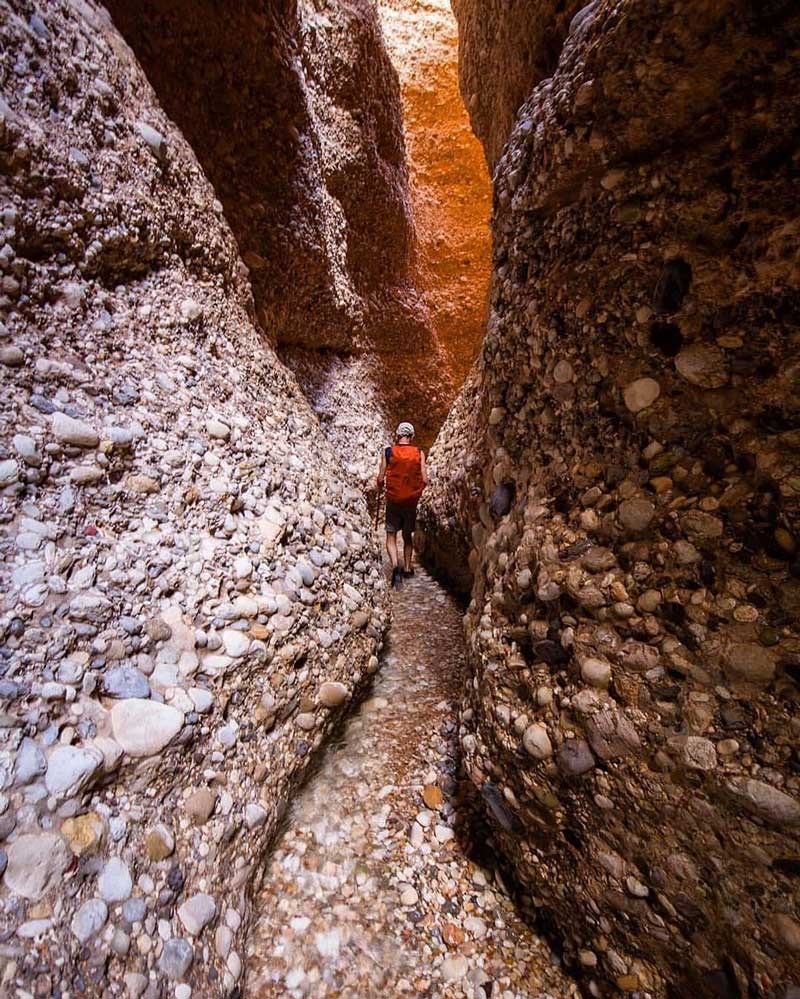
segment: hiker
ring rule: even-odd
[[[386,487],[385,526],[386,534],[386,547],[392,566],[391,586],[395,588],[399,587],[403,579],[413,575],[413,536],[418,501],[428,481],[424,451],[412,443],[415,431],[412,424],[404,421],[398,425],[395,436],[395,445],[385,448],[382,454],[376,481],[378,496],[385,479]],[[402,532],[404,545],[403,552],[403,568],[399,564],[397,545],[397,532]]]

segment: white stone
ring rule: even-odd
[[[404,906],[409,907],[417,904],[419,898],[418,893],[414,887],[410,885],[401,886],[400,902]]]
[[[527,753],[534,758],[541,760],[551,757],[553,752],[552,744],[546,726],[540,723],[536,723],[527,727],[523,735],[523,746]]]
[[[124,975],[123,980],[126,986],[128,995],[128,999],[140,999],[148,985],[148,978],[144,974],[133,972],[129,972]]]
[[[52,919],[46,918],[39,918],[26,921],[17,928],[16,935],[23,939],[35,939],[41,936],[45,933],[52,927],[53,923]]]
[[[203,929],[215,916],[217,911],[215,902],[211,896],[203,893],[197,893],[188,899],[178,910],[178,915],[187,932],[193,936],[199,935]]]
[[[657,400],[661,392],[659,383],[648,377],[643,377],[632,382],[624,389],[624,398],[625,404],[629,411],[637,413],[647,408]]]
[[[99,434],[88,424],[80,420],[71,417],[61,412],[52,413],[51,430],[59,442],[87,448],[95,448],[99,443]]]
[[[112,727],[115,739],[129,755],[137,757],[154,755],[162,750],[181,729],[184,721],[184,713],[174,707],[149,700],[131,698],[116,703],[110,712]]]
[[[182,301],[180,307],[181,316],[184,320],[193,321],[199,318],[203,315],[203,306],[195,300],[190,298]]]
[[[120,857],[111,857],[104,866],[98,880],[98,890],[103,900],[110,903],[124,901],[130,897],[133,886],[131,875],[127,864]]]
[[[244,632],[234,629],[224,629],[222,633],[222,639],[227,655],[236,658],[240,658],[248,651],[251,641],[248,635]]]
[[[333,708],[339,706],[346,700],[349,695],[349,690],[344,684],[332,681],[327,681],[321,684],[318,695],[320,704],[327,708]]]
[[[0,488],[14,484],[18,479],[18,473],[17,462],[13,459],[7,459],[0,462]]]
[[[103,768],[104,760],[102,753],[95,748],[88,747],[84,748],[64,745],[57,747],[48,757],[48,766],[45,778],[45,785],[49,793],[56,797],[72,797],[85,787],[94,775]]]
[[[193,687],[188,690],[189,696],[194,704],[194,708],[197,712],[202,714],[208,712],[211,708],[214,702],[213,695],[207,689],[198,687]]]
[[[217,953],[221,958],[225,959],[230,951],[234,938],[233,932],[227,926],[220,924],[215,931],[215,948]]]
[[[229,426],[221,421],[213,418],[207,421],[206,426],[209,435],[215,439],[226,440],[230,437],[231,431]]]
[[[56,884],[71,861],[72,857],[64,840],[58,834],[46,833],[22,835],[7,847],[7,866],[4,877],[4,885],[16,894],[33,901],[38,901]]]
[[[612,672],[610,664],[605,660],[595,657],[588,656],[582,659],[580,664],[581,674],[584,681],[594,687],[600,689],[606,689],[610,683]]]
[[[248,803],[245,808],[245,823],[247,828],[251,830],[262,826],[265,824],[268,814],[265,808],[256,803]]]
[[[246,556],[240,556],[234,560],[234,570],[237,579],[245,579],[250,577],[253,572],[253,565],[250,559]]]
[[[71,922],[70,927],[73,934],[81,943],[85,943],[98,932],[106,923],[108,916],[108,909],[106,903],[101,899],[93,898],[84,903],[76,912]]]
[[[467,958],[462,955],[454,955],[446,958],[441,965],[440,972],[441,976],[444,981],[453,981],[463,979],[467,973],[469,969]]]

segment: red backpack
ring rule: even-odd
[[[396,445],[385,449],[386,463],[386,496],[388,501],[397,505],[406,507],[416,505],[424,489],[422,466],[421,449],[413,445]]]

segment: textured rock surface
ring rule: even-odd
[[[528,97],[534,84],[553,71],[572,16],[584,6],[582,0],[453,0],[452,7],[459,25],[459,80],[462,97],[475,132],[483,144],[487,162],[493,171],[514,124],[519,108]]]
[[[481,357],[432,454],[433,486],[424,502],[428,552],[452,576],[475,575],[467,628],[474,678],[461,720],[465,762],[494,819],[498,844],[516,864],[525,898],[565,944],[566,954],[595,995],[621,991],[658,996],[785,996],[800,987],[797,963],[798,682],[798,453],[797,337],[798,309],[798,120],[797,7],[702,0],[691,5],[596,0],[577,15],[559,58],[546,40],[564,35],[563,15],[546,3],[503,4],[457,3],[463,34],[462,81],[478,95],[470,113],[491,159],[499,158],[494,180],[494,275],[488,333]],[[525,81],[503,57],[509,38],[535,22],[528,65],[539,68],[520,102],[508,89]],[[503,118],[522,103],[502,157]]]
[[[253,304],[246,273],[222,209],[186,141],[164,114],[134,57],[102,9],[89,3],[33,4],[0,2],[0,424],[0,589],[1,593],[0,862],[0,992],[18,995],[121,995],[165,995],[170,979],[204,997],[228,994],[236,987],[257,862],[295,782],[340,712],[317,698],[323,683],[341,684],[354,695],[376,660],[384,625],[383,584],[365,506],[294,380],[252,322]],[[208,943],[223,924],[231,942],[224,961]],[[193,813],[189,806],[200,792],[211,800]]]
[[[384,49],[376,14],[368,0],[312,2],[289,0],[267,4],[246,0],[221,5],[210,0],[111,0],[107,7],[141,61],[165,109],[187,137],[222,202],[252,279],[258,321],[269,337],[275,337],[311,399],[317,402],[316,377],[303,365],[297,349],[327,349],[313,369],[332,363],[330,352],[339,358],[355,354],[368,360],[366,376],[380,388],[383,408],[394,423],[411,407],[424,440],[430,440],[442,422],[453,392],[425,305],[410,276],[413,236],[397,78]],[[346,421],[353,406],[349,396],[335,417]]]

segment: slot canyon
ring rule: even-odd
[[[800,995],[800,418],[800,9],[794,0],[458,0],[316,0],[0,0],[0,995],[17,999],[409,996],[478,999],[798,999]],[[412,420],[431,475],[418,506],[416,574],[390,589],[373,485],[379,457],[400,420]]]

